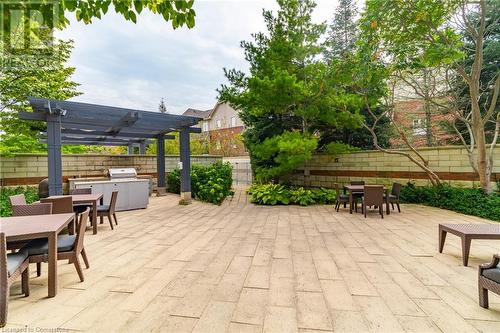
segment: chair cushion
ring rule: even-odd
[[[109,205],[101,205],[97,206],[97,211],[108,211],[110,207]]]
[[[48,254],[48,239],[37,239],[30,242],[21,250],[27,252],[28,255],[33,255]],[[76,235],[59,235],[58,238],[58,252],[67,252],[73,250],[76,239]]]
[[[28,255],[26,251],[19,251],[19,252],[7,254],[7,267],[8,275],[11,276],[14,272],[15,270],[19,268],[26,259]]]
[[[483,270],[482,275],[485,277],[498,283],[500,283],[500,267],[496,266],[498,267]]]

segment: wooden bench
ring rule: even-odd
[[[447,233],[453,234],[461,238],[462,246],[462,255],[463,265],[467,267],[468,263],[469,253],[472,239],[500,239],[500,224],[439,224],[439,252],[442,253]]]

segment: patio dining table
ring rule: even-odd
[[[350,212],[352,215],[352,211],[354,203],[354,198],[353,194],[356,193],[364,193],[364,185],[344,185],[344,192],[347,191],[349,192],[349,201],[350,205],[349,206]],[[388,189],[384,187],[385,198],[386,210],[386,215],[390,215],[389,201],[389,196]]]
[[[93,229],[93,234],[97,234],[97,210],[98,200],[100,205],[104,204],[103,203],[103,193],[93,193],[91,194],[84,194],[62,195],[50,196],[49,199],[59,198],[69,196],[71,196],[74,204],[92,204],[92,212],[91,221]]]
[[[0,219],[0,229],[6,236],[6,241],[14,241],[29,240],[41,238],[48,238],[48,297],[53,297],[57,295],[57,244],[58,234],[75,219],[75,214],[71,213],[64,214],[35,215],[27,216],[4,217]]]

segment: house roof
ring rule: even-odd
[[[183,114],[183,116],[195,117],[204,119],[209,118],[210,115],[212,111],[212,109],[206,110],[206,111],[190,108],[188,108]]]

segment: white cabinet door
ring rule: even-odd
[[[129,189],[127,185],[129,185],[127,183],[119,182],[113,183],[115,182],[109,184],[111,185],[110,192],[110,196],[112,191],[118,191],[117,201],[116,206],[116,210],[119,210],[118,211],[127,209],[129,205]]]
[[[130,190],[129,193],[129,209],[135,209],[146,208],[148,204],[149,200],[149,182],[145,181],[135,181],[128,184]]]

